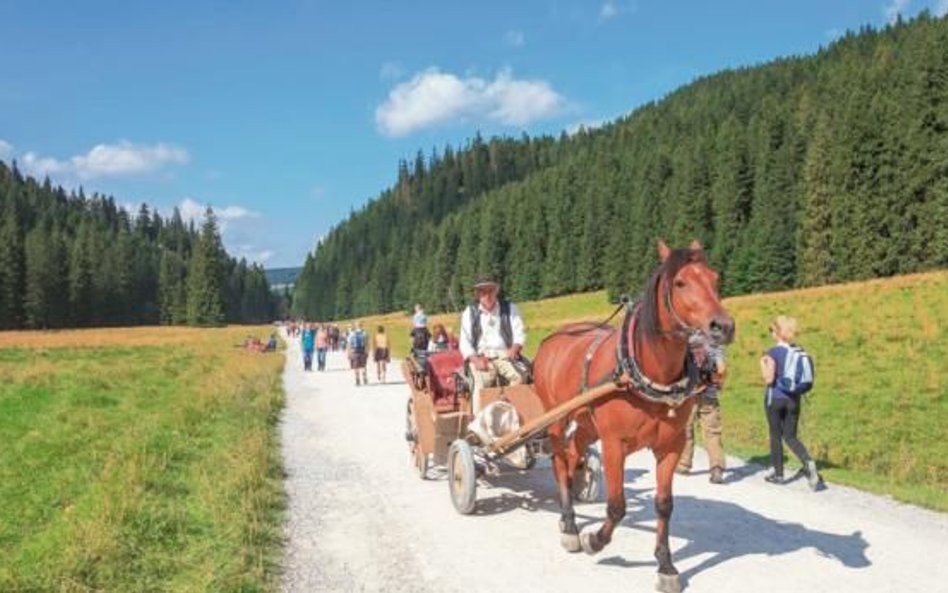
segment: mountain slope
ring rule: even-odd
[[[436,311],[456,308],[477,272],[496,273],[511,296],[521,300],[605,288],[613,295],[640,284],[655,262],[654,239],[660,235],[679,245],[695,237],[703,241],[721,274],[724,293],[739,294],[909,273],[948,265],[948,202],[948,51],[948,20],[923,15],[912,22],[851,33],[815,55],[778,60],[761,66],[723,72],[701,79],[598,130],[543,141],[498,139],[485,143],[478,138],[468,147],[428,163],[421,157],[411,170],[403,163],[397,184],[333,230],[307,260],[296,288],[295,312],[316,319],[404,309],[419,301]]]

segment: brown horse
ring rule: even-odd
[[[688,249],[671,250],[662,240],[657,245],[661,264],[649,282],[641,304],[634,309],[628,307],[621,331],[608,325],[576,324],[564,327],[543,341],[534,360],[535,389],[548,409],[567,400],[592,385],[605,383],[620,376],[632,378],[621,391],[577,412],[548,430],[553,450],[553,466],[561,509],[560,529],[562,545],[569,551],[597,552],[610,542],[614,529],[625,516],[624,473],[625,457],[646,446],[653,450],[657,465],[655,508],[658,517],[655,556],[658,561],[659,591],[680,591],[680,579],[672,562],[668,541],[668,523],[673,510],[672,480],[685,440],[685,427],[690,415],[699,381],[689,354],[689,338],[697,333],[716,343],[729,343],[734,337],[734,320],[721,306],[717,288],[717,273],[708,266],[701,244],[694,240]],[[600,438],[607,499],[607,518],[599,530],[578,534],[571,495],[574,477],[588,447]]]

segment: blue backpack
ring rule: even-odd
[[[792,396],[799,396],[808,392],[812,389],[814,381],[814,368],[811,356],[801,347],[794,345],[788,347],[788,351],[784,361],[782,371],[776,381],[776,386],[783,392]]]
[[[361,352],[365,351],[366,345],[366,333],[362,330],[356,330],[353,334],[351,339],[352,341],[351,345],[353,350],[357,352]]]

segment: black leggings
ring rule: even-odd
[[[797,436],[797,432],[800,410],[800,403],[792,399],[773,397],[769,406],[765,405],[770,437],[770,453],[771,463],[777,475],[783,476],[783,450],[782,441],[785,441],[788,446],[804,465],[811,459],[806,448]]]

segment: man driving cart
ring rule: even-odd
[[[462,312],[459,348],[473,379],[472,409],[475,419],[471,424],[471,429],[476,433],[483,433],[476,428],[479,422],[478,416],[482,410],[480,396],[483,388],[496,386],[502,378],[508,385],[517,385],[525,382],[526,367],[521,356],[521,352],[526,339],[523,320],[516,305],[499,297],[500,285],[492,277],[479,277],[474,286],[476,301]]]

